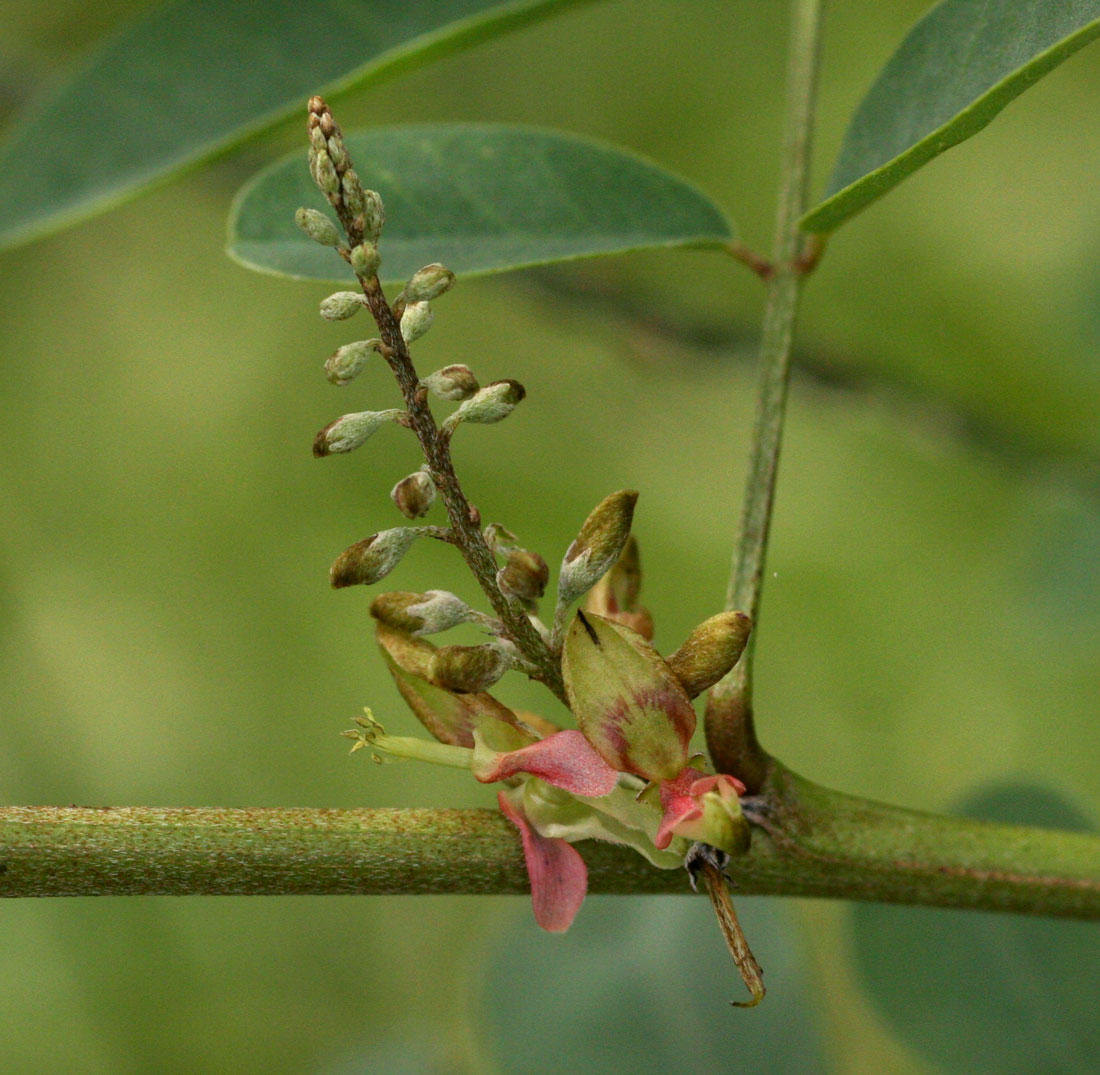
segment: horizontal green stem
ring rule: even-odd
[[[0,896],[368,894],[502,894],[527,892],[528,884],[517,833],[501,815],[489,810],[410,810],[77,808],[44,806],[0,808]],[[732,863],[729,871],[740,893],[828,897],[988,909],[1100,919],[1100,837],[1007,826],[929,815],[848,797],[813,785],[775,765],[763,796],[747,804],[756,823],[752,850]],[[632,850],[584,841],[578,845],[589,866],[590,891],[598,893],[683,893],[689,890],[683,872],[656,870]]]

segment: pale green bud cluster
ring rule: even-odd
[[[320,304],[319,310],[321,317],[329,321],[336,321],[345,320],[357,314],[364,306],[366,302],[364,295],[358,292],[346,291],[341,291],[328,296]]]

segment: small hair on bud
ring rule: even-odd
[[[535,552],[520,548],[514,548],[507,555],[506,565],[497,572],[497,582],[502,592],[527,604],[537,602],[544,594],[549,576],[548,566],[542,556]]]
[[[423,378],[422,383],[438,398],[449,401],[461,401],[471,398],[479,389],[479,383],[466,365],[457,364],[445,367]]]
[[[423,336],[430,328],[434,320],[434,314],[427,301],[408,303],[402,315],[400,325],[401,334],[406,344],[410,344]]]
[[[410,304],[431,301],[450,289],[455,283],[455,274],[441,264],[434,263],[420,269],[410,278],[397,300]]]
[[[359,341],[340,347],[325,363],[325,370],[327,378],[330,382],[339,386],[346,385],[360,373],[372,355],[381,351],[382,342],[379,338],[363,341]]]
[[[370,608],[371,616],[390,627],[418,636],[443,632],[468,621],[474,614],[468,605],[451,592],[432,590],[424,593],[392,592],[382,594],[375,598]]]
[[[432,505],[436,497],[436,488],[429,475],[422,469],[400,480],[391,491],[391,498],[397,507],[406,518],[415,519],[424,516]]]
[[[483,691],[497,682],[511,666],[511,659],[497,646],[490,643],[478,646],[443,646],[433,654],[428,665],[428,678],[435,685],[457,693],[474,693]]]
[[[295,216],[295,223],[310,239],[324,246],[335,247],[340,244],[340,234],[335,224],[323,213],[314,209],[302,207],[297,210]]]
[[[386,576],[397,564],[420,533],[419,529],[402,527],[379,532],[347,548],[334,562],[330,570],[330,581],[333,588],[342,588],[359,584],[371,584]]]
[[[329,321],[336,321],[345,320],[353,316],[361,310],[366,303],[365,296],[358,292],[342,291],[331,294],[320,303],[319,310],[321,317]]]
[[[610,495],[593,509],[565,554],[559,576],[559,615],[577,598],[595,585],[617,560],[628,538],[638,494],[636,490],[623,490]]]
[[[396,408],[383,411],[373,412],[361,412],[342,416],[318,432],[314,438],[313,447],[313,455],[319,458],[329,455],[349,452],[359,447],[383,425],[404,413]]]
[[[351,249],[349,256],[350,265],[359,277],[368,278],[376,276],[381,263],[381,258],[377,248],[373,243],[363,242]]]

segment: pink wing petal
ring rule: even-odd
[[[538,925],[550,932],[563,932],[567,930],[585,898],[587,886],[587,868],[579,853],[564,839],[543,837],[530,825],[521,810],[510,802],[502,791],[497,798],[503,814],[520,830],[526,864],[531,886],[533,911]]]
[[[541,778],[548,783],[577,795],[596,797],[607,795],[617,787],[619,773],[605,762],[579,731],[569,729],[558,732],[532,744],[518,749],[493,755],[491,761],[482,765],[475,760],[474,774],[480,782],[489,783],[506,779],[519,773],[526,773]]]

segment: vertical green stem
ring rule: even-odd
[[[820,47],[823,0],[792,0],[785,131],[772,272],[768,277],[761,347],[761,376],[741,526],[725,608],[747,611],[757,623],[787,397],[794,324],[807,262],[802,256],[803,236],[797,224],[805,209]],[[763,780],[766,759],[755,738],[752,715],[752,677],[755,633],[737,667],[712,690],[707,707],[706,728],[708,747],[719,770],[734,772],[755,791]]]

